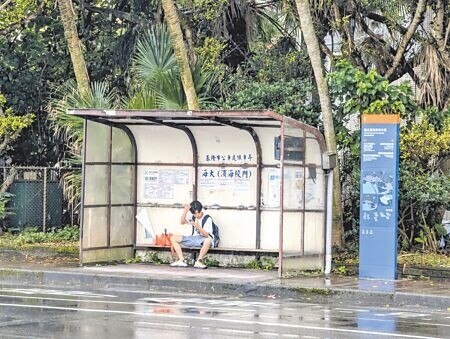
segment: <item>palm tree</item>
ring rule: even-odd
[[[64,29],[64,34],[67,41],[77,83],[80,93],[89,94],[90,91],[89,78],[86,65],[83,54],[82,48],[82,44],[78,36],[76,25],[76,14],[74,10],[72,0],[58,0],[58,4]]]
[[[179,66],[175,58],[169,33],[165,25],[159,25],[149,28],[143,36],[138,40],[135,54],[133,58],[132,73],[133,79],[131,86],[129,98],[125,100],[123,104],[125,107],[137,109],[150,109],[154,108],[169,109],[190,109],[181,79]],[[218,88],[217,75],[213,72],[204,70],[201,63],[199,62],[189,66],[199,106],[210,104],[214,103],[214,99],[218,94]]]
[[[166,20],[169,30],[172,44],[179,67],[181,79],[187,100],[189,110],[199,110],[199,104],[192,75],[186,46],[185,45],[178,15],[177,9],[173,0],[162,0],[162,6],[164,10]]]
[[[68,162],[73,166],[81,166],[81,150],[83,139],[83,119],[67,114],[68,108],[94,108],[109,109],[122,106],[131,109],[187,109],[188,105],[179,73],[179,68],[175,58],[168,31],[164,26],[156,26],[149,29],[138,42],[131,70],[133,77],[127,98],[117,98],[116,93],[109,89],[108,84],[93,82],[89,91],[82,91],[72,79],[61,86],[55,87],[48,109],[50,119],[53,125],[55,132],[70,148],[70,158]],[[213,103],[217,88],[216,75],[212,72],[207,72],[203,70],[200,63],[192,65],[192,75],[199,102],[204,105]],[[66,196],[72,198],[75,204],[79,200],[81,189],[81,173],[74,173],[65,176],[63,185]]]
[[[337,154],[336,138],[334,129],[332,107],[328,85],[324,75],[324,70],[321,52],[319,44],[312,19],[310,4],[308,0],[296,0],[297,8],[304,40],[312,66],[318,89],[319,99],[321,105],[325,136],[327,148],[330,152]],[[341,193],[339,172],[337,169],[334,173],[333,202],[333,243],[338,246],[342,246],[344,240],[342,207],[341,204]]]

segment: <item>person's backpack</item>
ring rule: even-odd
[[[204,227],[204,225],[207,219],[210,218],[211,218],[212,222],[212,232],[213,246],[216,247],[218,246],[220,241],[219,230],[218,226],[214,223],[214,221],[211,216],[207,215],[205,215],[202,220],[202,227]]]

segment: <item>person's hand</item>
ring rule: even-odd
[[[197,219],[194,223],[193,221],[193,225],[198,231],[200,228],[200,226]]]

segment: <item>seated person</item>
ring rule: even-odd
[[[201,247],[198,258],[194,265],[195,268],[208,268],[202,261],[204,257],[213,243],[213,223],[212,218],[204,213],[202,204],[199,201],[195,200],[185,206],[181,218],[181,224],[189,224],[193,226],[193,232],[191,236],[175,235],[171,236],[171,243],[178,257],[177,261],[173,262],[170,266],[184,267],[188,266],[184,259],[184,258],[180,244],[186,247]]]

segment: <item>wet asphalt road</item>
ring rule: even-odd
[[[450,338],[450,310],[445,311],[422,308],[365,308],[360,306],[342,305],[323,305],[311,303],[302,303],[291,300],[278,300],[269,295],[264,298],[255,298],[205,295],[165,294],[159,291],[148,292],[107,290],[87,291],[83,290],[34,288],[11,286],[0,286],[0,338],[153,338],[187,339],[216,338]]]

